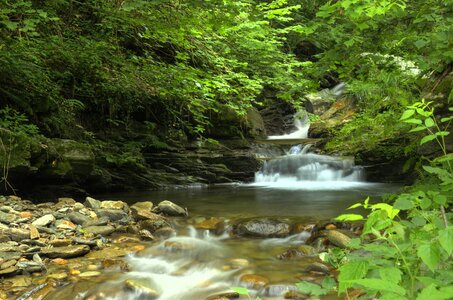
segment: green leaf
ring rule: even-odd
[[[362,215],[356,214],[343,214],[335,218],[335,220],[342,221],[353,221],[362,220],[364,219]]]
[[[426,127],[422,126],[418,126],[418,127],[413,128],[408,132],[416,132],[424,130],[426,130]]]
[[[319,296],[327,294],[330,291],[326,289],[325,289],[319,285],[304,281],[302,282],[296,283],[296,288],[297,286],[298,290],[304,293],[307,293],[312,295]]]
[[[430,270],[434,272],[434,271],[438,264],[440,256],[440,252],[438,248],[436,245],[430,244],[423,244],[417,248],[417,256],[421,258],[423,262],[427,265]]]
[[[379,272],[381,279],[386,280],[388,280],[395,283],[399,283],[401,281],[402,273],[398,268],[394,267],[390,267],[388,268],[383,268],[379,269]]]
[[[366,261],[350,261],[339,268],[339,272],[340,272],[338,277],[339,285],[338,291],[341,295],[345,290],[353,285],[353,281],[364,277],[368,273],[369,263]]]
[[[424,137],[420,140],[420,145],[422,145],[426,143],[435,139],[436,139],[436,135],[434,134],[430,135],[428,135]]]
[[[453,116],[449,116],[451,117],[447,117],[441,118],[441,122],[447,122],[451,120],[453,120]]]
[[[403,121],[406,123],[419,125],[423,124],[422,120],[418,119],[408,119]]]
[[[425,126],[429,128],[430,127],[434,126],[435,124],[434,120],[431,118],[426,118],[424,124],[425,122]]]
[[[321,283],[321,286],[325,289],[329,291],[334,289],[337,285],[335,280],[333,278],[329,277],[325,277]]]
[[[441,246],[447,253],[450,256],[453,251],[453,226],[449,226],[448,228],[441,230],[440,229],[439,237],[439,241]]]
[[[404,111],[402,115],[399,120],[405,120],[407,119],[415,114],[415,110],[411,109]]]
[[[431,206],[432,202],[429,198],[424,197],[424,198],[421,199],[420,208],[421,206],[421,208],[426,210],[427,209]]]
[[[366,279],[362,279],[350,280],[349,282],[360,285],[367,289],[370,289],[376,291],[384,291],[393,292],[399,295],[405,295],[406,291],[404,288],[400,286],[389,280],[386,280],[374,278],[364,278]]]
[[[432,300],[434,299],[439,300],[452,299],[453,297],[453,291],[452,287],[447,287],[439,289],[437,289],[435,285],[433,284],[432,284],[422,290],[417,296],[416,300]]]
[[[347,210],[357,208],[362,206],[362,204],[361,203],[358,203],[354,204],[347,208]]]
[[[401,210],[408,210],[413,208],[414,206],[413,202],[410,200],[409,199],[400,197],[400,198],[397,199],[394,204],[394,207]]]
[[[231,290],[239,294],[240,295],[247,295],[249,294],[249,290],[247,288],[241,287],[230,287]]]

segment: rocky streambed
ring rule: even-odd
[[[265,299],[305,299],[308,295],[298,292],[294,284],[302,280],[319,284],[326,277],[336,279],[336,269],[319,259],[318,254],[335,246],[343,248],[348,247],[349,240],[360,232],[360,224],[325,221],[314,223],[294,219],[266,217],[238,219],[204,216],[190,216],[187,210],[170,201],[162,201],[155,205],[149,201],[136,202],[132,206],[122,201],[101,201],[87,197],[83,204],[70,198],[59,198],[55,202],[37,203],[14,196],[0,196],[0,299],[82,299],[86,300],[105,299],[234,299],[241,296],[227,288],[233,286],[246,287],[253,293]],[[162,279],[162,274],[170,279],[170,284]],[[191,282],[187,287],[183,280]],[[147,278],[148,274],[153,274],[153,278]]]

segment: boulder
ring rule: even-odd
[[[39,218],[32,222],[33,225],[35,226],[39,226],[43,227],[53,223],[57,220],[56,219],[53,214],[47,214]]]
[[[87,245],[76,245],[72,246],[60,247],[45,248],[41,249],[41,255],[44,256],[51,258],[67,258],[78,257],[82,256],[86,254],[90,251],[90,247]]]
[[[260,218],[258,219],[253,219],[246,221],[240,223],[235,226],[235,234],[242,236],[246,236],[266,238],[271,237],[285,237],[289,235],[291,229],[289,224],[282,222],[278,220],[267,218]]]
[[[153,212],[159,213],[170,216],[187,216],[188,214],[186,210],[172,202],[167,200],[164,200],[158,204],[158,206],[153,209]]]
[[[91,220],[91,218],[90,217],[83,214],[79,212],[71,212],[73,213],[69,213],[67,217],[74,223],[78,225],[81,225]]]
[[[147,202],[138,202],[131,206],[130,209],[132,215],[134,219],[139,220],[144,220],[149,219],[151,220],[156,219],[156,214],[152,213],[153,203],[149,201],[145,201]]]
[[[85,202],[83,203],[85,207],[89,208],[94,209],[100,208],[101,204],[101,201],[95,199],[91,197],[86,197]]]
[[[351,241],[351,238],[348,236],[336,230],[328,230],[327,235],[327,239],[333,244],[341,248],[348,248]]]
[[[259,289],[263,287],[269,283],[269,279],[263,276],[254,274],[246,274],[242,276],[241,276],[239,280],[240,283],[248,288]]]
[[[129,208],[127,204],[125,202],[121,201],[112,201],[108,200],[106,201],[102,201],[100,204],[100,208],[105,209],[111,209],[122,210],[126,212],[126,213],[129,212]]]
[[[144,220],[139,222],[138,225],[141,230],[145,229],[146,230],[150,231],[152,233],[161,228],[168,227],[170,227],[169,223],[167,222],[165,218],[161,217],[160,218],[153,220]]]
[[[114,232],[115,230],[116,229],[112,226],[110,225],[106,225],[104,226],[92,226],[84,227],[83,229],[86,233],[96,235],[100,235],[107,236]]]
[[[104,209],[100,208],[95,210],[96,214],[100,217],[105,217],[109,219],[110,221],[115,222],[128,217],[128,214],[122,210],[114,209]]]

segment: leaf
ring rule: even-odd
[[[339,285],[338,291],[341,295],[345,290],[353,285],[352,281],[357,280],[364,277],[368,273],[369,263],[366,261],[352,261],[347,263],[339,268],[339,272],[340,272],[338,277]]]
[[[429,128],[430,127],[434,126],[435,124],[434,120],[431,118],[426,118],[424,124],[425,122],[425,126]]]
[[[441,230],[440,229],[439,237],[439,241],[441,246],[447,253],[450,256],[453,251],[453,226],[449,226],[448,228]]]
[[[364,219],[362,215],[356,214],[343,214],[335,218],[335,220],[342,221],[353,221],[362,220]]]
[[[424,198],[421,199],[420,208],[421,206],[421,208],[426,210],[427,209],[431,206],[432,202],[429,198],[424,197]]]
[[[416,132],[424,130],[426,130],[426,127],[422,126],[418,126],[418,127],[413,128],[408,132]]]
[[[319,285],[304,281],[305,282],[302,282],[296,283],[296,287],[297,287],[299,291],[317,296],[319,296],[327,294],[330,291],[326,289],[325,289]]]
[[[439,249],[435,246],[437,245],[429,244],[423,244],[417,248],[417,256],[421,258],[423,262],[427,265],[430,270],[434,272],[435,269],[438,264],[440,256],[440,254]]]
[[[453,120],[453,116],[449,116],[451,117],[447,117],[441,118],[441,122],[447,122],[451,120]]]
[[[329,277],[325,277],[321,283],[321,285],[324,289],[329,290],[329,291],[334,289],[336,286],[337,285],[335,280],[333,278]]]
[[[419,125],[423,124],[422,120],[418,119],[408,119],[403,121],[406,123]]]
[[[361,203],[357,203],[355,204],[354,204],[347,208],[347,210],[352,209],[359,207],[363,206],[362,205]]]
[[[397,199],[394,204],[394,207],[401,210],[408,210],[413,208],[414,206],[413,202],[410,200],[409,199],[400,197],[400,198]]]
[[[411,109],[404,111],[402,115],[399,120],[405,120],[407,119],[415,114],[415,110]]]
[[[453,291],[451,287],[446,287],[439,290],[436,288],[435,284],[432,284],[422,290],[417,296],[416,300],[431,300],[435,299],[437,300],[452,299],[453,295]]]
[[[433,135],[429,135],[424,137],[420,140],[420,145],[422,145],[426,143],[435,139],[436,139],[436,135],[434,133]]]
[[[374,278],[364,278],[366,279],[362,279],[350,280],[349,282],[363,286],[365,288],[377,291],[384,291],[393,292],[399,295],[405,295],[406,291],[404,288],[392,282],[392,281]]]
[[[398,268],[394,267],[388,267],[390,268],[385,268],[379,269],[379,273],[381,278],[384,280],[388,280],[395,283],[399,283],[401,280],[402,273]]]
[[[239,287],[230,287],[231,290],[239,294],[240,295],[247,295],[249,294],[249,290],[247,288]]]

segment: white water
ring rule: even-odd
[[[307,115],[305,115],[302,119],[297,116],[301,114],[296,114],[294,122],[294,126],[296,127],[296,131],[292,132],[292,133],[280,135],[268,136],[267,140],[297,139],[306,139],[308,136],[308,132],[310,124],[309,123]]]

